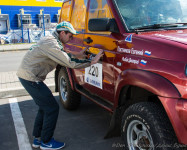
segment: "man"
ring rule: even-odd
[[[73,59],[71,53],[67,54],[63,45],[73,38],[73,34],[78,34],[71,24],[67,22],[60,22],[56,27],[56,31],[50,36],[42,38],[37,44],[32,46],[30,51],[28,51],[24,57],[20,66],[18,70],[17,75],[20,81],[29,94],[31,95],[35,102],[39,107],[39,109],[35,120],[33,132],[34,140],[32,146],[36,148],[40,147],[41,150],[50,149],[55,150],[64,147],[65,143],[54,140],[53,135],[55,129],[58,116],[59,112],[59,106],[51,92],[47,86],[43,82],[45,79],[47,74],[51,71],[56,68],[57,64],[67,67],[72,68],[84,68],[89,66],[95,63],[99,60],[102,55],[102,51],[101,50],[92,61],[84,59],[76,59],[75,57],[78,56],[83,55],[83,52],[77,53],[75,55]]]

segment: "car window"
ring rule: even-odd
[[[85,29],[85,23],[86,9],[88,0],[76,0],[74,5],[71,19],[71,22],[75,29],[79,31]]]
[[[90,0],[89,12],[88,13],[88,22],[89,20],[89,19],[94,18],[112,18],[112,15],[106,0]],[[110,34],[110,32],[105,33],[107,32],[104,33],[107,34],[107,33]],[[88,31],[86,32],[90,32],[92,31]],[[99,33],[101,33],[100,31]]]
[[[71,11],[71,0],[70,1],[64,2],[61,9],[61,13],[60,18],[59,17],[60,22],[65,21],[70,21],[71,13],[70,15]]]

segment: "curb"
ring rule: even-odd
[[[30,44],[21,44],[15,45],[17,44],[13,45],[14,44],[8,45],[0,45],[0,52],[11,51],[18,51],[29,50],[29,49],[34,43]]]
[[[4,52],[17,51],[26,51],[30,49],[9,49],[7,50],[0,50],[0,52]]]
[[[19,88],[12,88],[1,90],[0,91],[0,99],[9,98],[13,97],[28,96],[29,95],[27,91],[22,87],[17,87]],[[55,84],[49,84],[47,85],[53,94],[54,91],[55,93]]]

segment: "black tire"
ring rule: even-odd
[[[175,145],[179,145],[173,129],[170,122],[163,109],[161,108],[157,105],[153,103],[149,102],[141,102],[143,103],[138,103],[131,106],[126,110],[122,118],[121,132],[122,138],[126,147],[126,149],[141,150],[172,150],[177,149]]]
[[[65,109],[72,110],[77,109],[80,105],[81,99],[81,95],[75,91],[73,90],[72,90],[69,79],[68,74],[65,68],[61,68],[61,69],[58,76],[58,84],[59,94],[60,100]]]

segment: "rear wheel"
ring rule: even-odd
[[[126,110],[123,116],[121,129],[122,137],[125,143],[125,146],[130,150],[172,150],[176,149],[175,146],[177,144],[177,140],[170,122],[165,113],[159,106],[153,103],[143,102],[142,103],[138,103],[131,106]]]
[[[70,110],[77,109],[79,107],[81,100],[81,95],[75,91],[73,90],[72,90],[69,79],[68,74],[65,68],[61,68],[61,69],[58,76],[58,81],[59,91],[59,95],[61,102],[64,107],[65,108]]]

